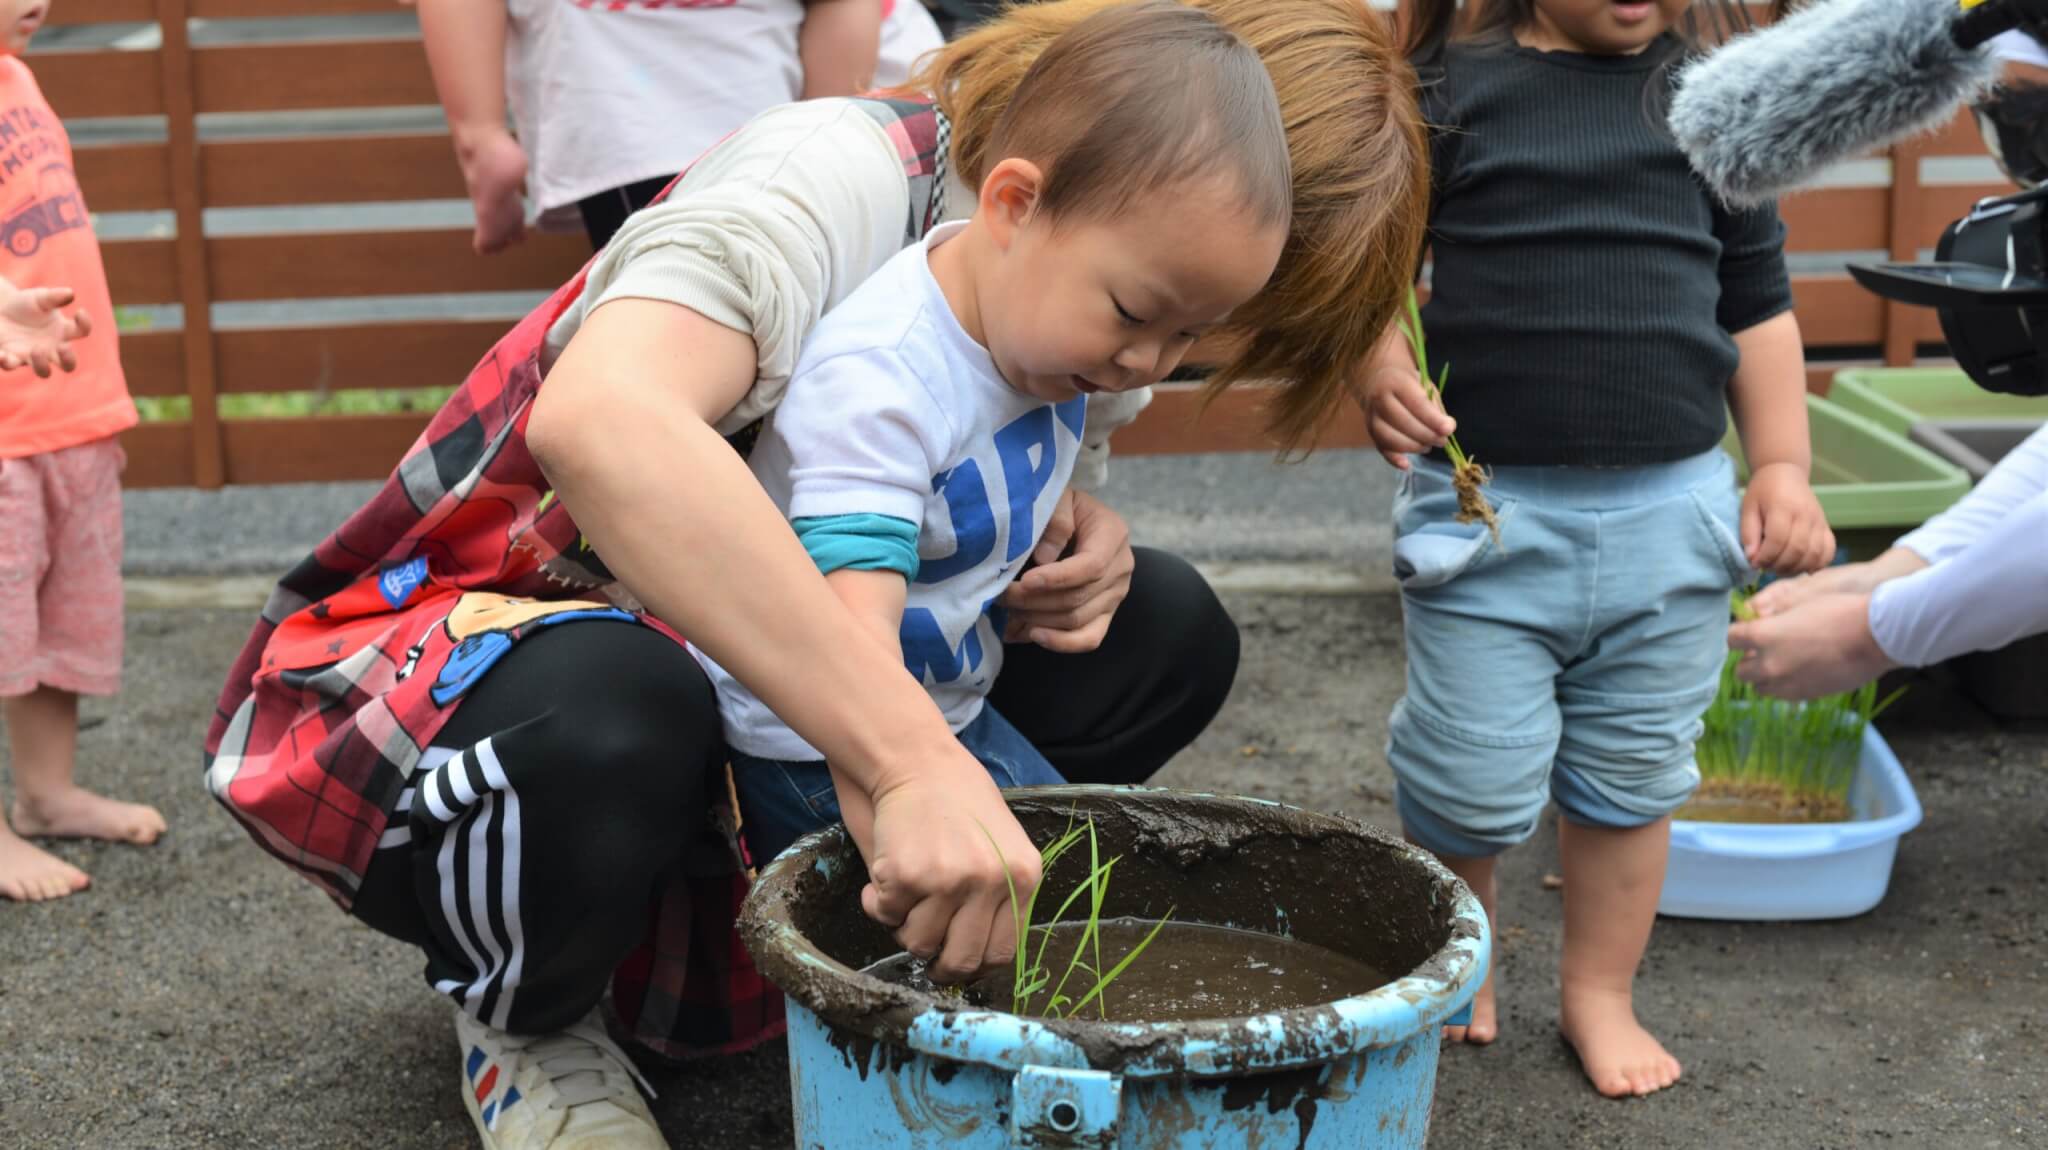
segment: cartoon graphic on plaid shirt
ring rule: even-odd
[[[448,614],[406,652],[406,659],[395,677],[402,681],[415,673],[428,647],[428,636],[438,628],[455,644],[447,650],[430,692],[435,702],[445,707],[466,693],[522,637],[538,629],[565,622],[609,619],[635,623],[635,615],[604,603],[570,600],[544,601],[481,592],[462,594]]]

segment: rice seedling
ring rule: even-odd
[[[1681,815],[1691,819],[1716,820],[1714,801],[1733,802],[1735,815],[1765,811],[1791,821],[1838,821],[1849,817],[1848,793],[1856,772],[1865,729],[1903,693],[1896,690],[1880,700],[1876,683],[1801,704],[1767,697],[1736,675],[1743,653],[1731,650],[1723,664],[1718,693],[1703,718],[1705,728],[1695,751],[1702,781],[1699,797]],[[1730,606],[1737,618],[1755,618],[1745,595],[1736,594]]]
[[[1036,1008],[1040,1017],[1072,1018],[1093,1003],[1100,1018],[1108,1018],[1104,992],[1154,940],[1175,912],[1171,907],[1144,938],[1107,971],[1103,970],[1100,943],[1101,911],[1108,892],[1111,873],[1121,855],[1103,862],[1092,816],[1077,827],[1071,817],[1066,830],[1041,849],[1042,872],[1049,875],[1057,861],[1085,840],[1089,851],[1089,874],[1072,889],[1046,924],[1034,924],[1035,907],[1043,885],[1020,903],[1013,880],[1010,884],[1010,899],[1018,942],[1011,987],[1011,1013],[1029,1016],[1034,1010],[1034,998],[1049,991],[1044,1002]],[[1056,928],[1067,924],[1066,916],[1085,896],[1087,913],[1081,933],[1056,982],[1046,961]],[[1090,981],[1077,998],[1065,992],[1077,971]],[[1000,849],[989,835],[991,846],[1006,865]]]
[[[1448,438],[1445,446],[1452,465],[1454,486],[1459,506],[1456,521],[1463,524],[1484,523],[1497,546],[1501,546],[1500,530],[1495,511],[1481,490],[1491,479],[1486,470],[1474,459],[1465,453],[1454,435]],[[1440,409],[1444,409],[1443,393],[1447,385],[1449,365],[1443,365],[1441,372],[1433,377],[1430,371],[1416,293],[1411,286],[1407,298],[1407,311],[1401,322],[1424,385],[1431,399]]]

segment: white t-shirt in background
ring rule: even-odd
[[[749,466],[777,506],[791,519],[860,515],[888,516],[918,525],[919,572],[909,585],[901,632],[904,658],[957,732],[978,716],[1002,664],[1002,633],[989,614],[995,600],[1021,571],[1069,481],[1086,423],[1087,400],[1080,396],[1055,406],[1019,392],[1003,381],[988,353],[961,326],[930,270],[927,253],[959,232],[962,223],[934,228],[924,243],[901,252],[815,326],[785,396],[750,453]],[[823,757],[713,661],[698,653],[717,689],[727,740],[738,751],[764,758],[813,762]]]
[[[805,11],[800,0],[701,0],[689,5],[631,0],[508,0],[507,85],[516,134],[528,156],[530,209],[543,228],[580,228],[577,202],[590,195],[682,170],[726,135],[766,109],[798,99],[802,82],[797,36]]]

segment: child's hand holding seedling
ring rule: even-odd
[[[1376,355],[1355,395],[1365,417],[1369,437],[1380,454],[1395,468],[1405,470],[1411,465],[1408,456],[1444,447],[1457,424],[1432,398],[1403,340],[1396,338],[1381,347],[1383,352],[1391,348],[1391,354]]]
[[[1835,556],[1835,539],[1803,467],[1789,462],[1763,465],[1754,471],[1744,495],[1740,519],[1741,541],[1746,558],[1756,568],[1783,575],[1801,574],[1825,568]]]

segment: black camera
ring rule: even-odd
[[[1933,263],[1852,265],[1849,270],[1860,284],[1886,299],[1935,308],[1952,355],[1973,382],[1990,391],[2029,396],[2048,395],[2048,229],[2044,229],[2044,211],[2048,211],[2048,87],[2004,86],[1974,110],[1989,150],[2007,175],[2026,190],[1979,202],[1969,214],[1945,228]],[[2023,30],[2039,42],[2043,31],[2030,19]]]

